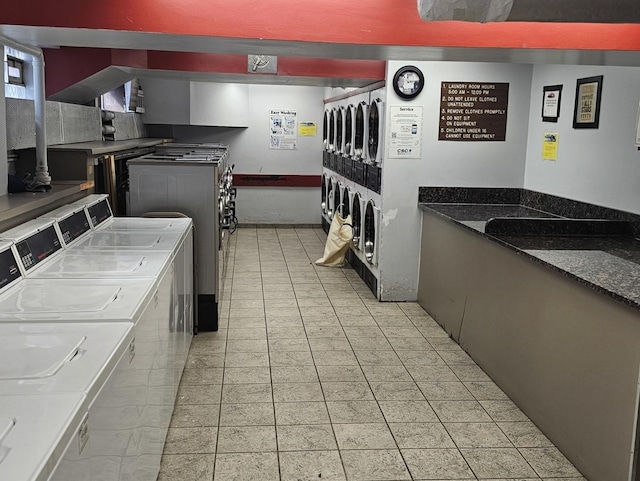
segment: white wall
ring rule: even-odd
[[[388,120],[390,105],[410,105],[423,106],[422,159],[384,159],[383,170],[382,203],[383,225],[381,237],[380,268],[383,300],[416,300],[421,229],[421,214],[417,207],[418,186],[523,187],[528,128],[532,65],[449,62],[390,61],[387,66],[386,115]],[[506,138],[505,142],[462,142],[438,141],[440,89],[443,81],[509,82],[510,86]],[[419,96],[410,102],[400,99],[393,90],[391,83],[394,73],[403,65],[414,65],[420,68],[425,77],[425,87]]]
[[[536,65],[533,70],[529,131],[524,188],[640,214],[640,153],[634,144],[636,119],[640,97],[640,67],[565,66]],[[604,75],[599,129],[572,129],[573,115],[577,78]],[[559,123],[542,122],[541,113],[543,86],[563,84]],[[545,131],[559,132],[558,161],[542,161],[542,138]]]
[[[322,175],[322,124],[324,87],[252,85],[248,85],[248,117],[247,128],[231,128],[175,125],[171,131],[176,141],[193,142],[222,142],[231,145],[230,160],[235,166],[235,173],[250,174]],[[279,188],[245,187],[238,189],[238,216],[241,223],[290,223],[319,224],[319,219],[320,188]],[[298,137],[297,150],[270,150],[269,109],[289,109],[298,111],[298,121],[316,121],[318,129],[316,137]]]

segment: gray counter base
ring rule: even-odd
[[[422,244],[418,298],[419,302],[471,356],[590,481],[629,481],[634,447],[638,392],[638,369],[640,365],[640,315],[638,311],[584,286],[520,254],[433,213],[425,212],[423,217]]]

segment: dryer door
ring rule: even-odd
[[[363,161],[366,155],[367,129],[368,112],[367,105],[364,101],[359,103],[356,108],[354,142],[354,158]]]
[[[329,119],[329,111],[325,110],[323,120],[323,149],[328,150],[328,137],[329,131],[328,133]]]
[[[331,152],[335,151],[335,120],[336,116],[335,113],[335,109],[332,109],[330,113],[329,120],[329,125],[328,146],[328,150]]]
[[[352,208],[353,240],[354,245],[357,249],[361,249],[361,230],[362,220],[361,205],[360,194],[356,191],[353,196],[352,204]]]
[[[376,240],[376,229],[374,213],[374,205],[372,201],[369,201],[366,207],[364,219],[364,246],[365,258],[370,264],[374,264],[374,256]]]
[[[345,136],[344,151],[344,155],[349,157],[352,156],[353,144],[353,130],[354,124],[353,120],[354,112],[354,105],[349,105],[346,110],[345,125]]]
[[[336,213],[340,213],[341,216],[343,216],[342,211],[341,190],[342,190],[341,184],[337,184],[334,188],[334,212]]]
[[[377,163],[378,159],[378,152],[380,145],[380,127],[381,121],[378,102],[376,101],[371,103],[369,110],[368,124],[369,128],[368,137],[368,156],[372,163]]]
[[[344,108],[340,107],[336,112],[336,151],[342,154],[344,151]]]
[[[342,202],[342,213],[344,218],[348,217],[350,215],[351,211],[351,199],[350,190],[347,186],[343,191]]]
[[[321,192],[321,209],[322,213],[326,213],[327,211],[327,180],[326,175],[322,175]]]

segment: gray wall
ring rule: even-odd
[[[382,224],[380,268],[383,287],[382,300],[416,300],[420,243],[421,215],[417,207],[419,185],[449,186],[523,187],[529,117],[532,65],[448,62],[389,61],[387,68],[387,79],[392,79],[395,72],[404,65],[416,65],[425,74],[425,87],[421,94],[410,102],[400,99],[395,93],[389,80],[387,87],[386,117],[388,120],[390,105],[423,105],[423,142],[421,159],[385,159],[383,166]],[[438,141],[440,89],[442,81],[509,82],[510,86],[506,142],[460,142]]]
[[[156,127],[149,132],[153,135],[162,134],[174,137],[177,141],[190,142],[222,142],[231,145],[230,162],[235,164],[235,173],[252,174],[322,175],[322,124],[324,87],[246,85],[248,98],[241,108],[247,108],[247,127],[211,127],[188,125],[175,125],[166,130]],[[320,202],[320,188],[282,188],[244,187],[238,189],[238,215],[240,223],[319,224],[320,218],[317,206]],[[317,135],[313,137],[299,137],[297,150],[271,150],[269,140],[269,109],[289,109],[298,111],[298,121],[316,121],[318,128]],[[146,122],[159,118],[151,104],[154,98],[148,98]],[[145,97],[149,97],[147,86],[154,82],[145,81]],[[179,90],[184,90],[178,85],[172,85]]]
[[[636,119],[640,97],[640,68],[634,67],[570,66],[558,66],[536,65],[533,70],[529,127],[529,138],[526,157],[525,188],[640,214],[640,153],[635,145]],[[573,129],[572,124],[577,78],[604,75],[599,129]],[[542,86],[563,84],[559,123],[541,122]],[[545,131],[559,132],[558,161],[542,161],[542,136]]]

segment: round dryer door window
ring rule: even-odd
[[[345,218],[350,215],[350,205],[349,201],[350,197],[348,188],[343,191],[343,196],[342,209],[343,217]]]
[[[356,109],[355,127],[354,144],[354,155],[356,159],[362,159],[365,140],[364,137],[365,124],[364,111],[362,103],[359,103]]]
[[[334,201],[333,199],[334,205],[334,213],[336,214],[341,213],[341,207],[342,209],[340,195],[340,189],[337,185],[334,189]]]
[[[353,242],[356,246],[360,243],[361,229],[361,216],[360,195],[356,192],[353,197],[352,214],[352,219],[353,229],[352,227],[353,235]]]
[[[364,220],[364,247],[365,257],[368,262],[372,264],[376,239],[373,203],[371,201],[367,203]]]
[[[379,145],[379,137],[380,115],[377,102],[372,102],[370,106],[369,113],[369,118],[368,122],[369,126],[368,151],[369,157],[374,162],[377,156]]]
[[[327,209],[327,194],[326,189],[327,187],[326,176],[322,175],[321,192],[321,208],[323,213],[326,213]]]
[[[329,116],[329,112],[325,110],[323,120],[323,146],[326,150],[328,147],[328,130]]]
[[[330,114],[329,123],[329,137],[328,135],[329,150],[334,150],[335,144],[335,112],[333,109]]]
[[[345,142],[344,151],[345,155],[351,155],[353,135],[353,106],[351,105],[346,108],[345,129]]]
[[[342,153],[343,151],[343,117],[344,111],[341,107],[336,113],[337,117],[336,118],[336,148],[337,152]]]

